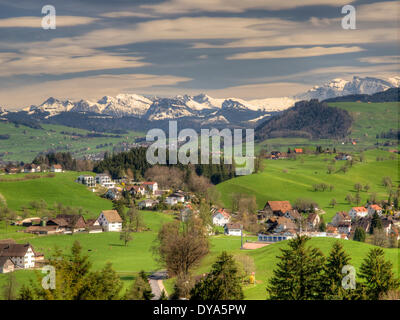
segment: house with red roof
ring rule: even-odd
[[[368,206],[368,213],[371,217],[375,212],[379,215],[382,215],[383,210],[379,205],[373,204]]]
[[[218,210],[213,214],[212,218],[213,224],[219,226],[223,226],[226,224],[230,222],[231,218],[230,214],[223,208]]]
[[[366,217],[368,214],[368,209],[364,207],[353,207],[349,212],[349,216],[350,216],[352,220],[354,220],[358,218]]]

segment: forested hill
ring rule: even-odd
[[[284,111],[280,114],[269,119],[257,127],[255,133],[256,140],[264,140],[268,138],[285,137],[302,137],[314,139],[317,138],[339,138],[344,137],[348,134],[353,121],[351,115],[345,110],[329,106],[324,102],[320,102],[314,98],[314,100],[297,102],[294,107]]]
[[[370,95],[366,94],[362,94],[350,95],[332,98],[323,101],[326,102],[371,102],[375,103],[386,102],[393,102],[400,101],[400,88],[391,88],[387,90],[382,92],[378,92],[374,94]]]

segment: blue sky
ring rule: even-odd
[[[395,1],[325,0],[211,0],[123,1],[83,0],[56,1],[0,0],[0,105],[9,108],[20,108],[40,103],[48,97],[97,100],[103,96],[121,93],[132,93],[168,96],[187,93],[192,94],[203,92],[215,97],[235,97],[249,99],[287,96],[295,94],[333,78],[351,79],[352,75],[386,77],[398,75],[398,16],[399,4]],[[341,26],[341,7],[350,3],[356,8],[357,30],[344,30]],[[52,4],[56,10],[56,30],[41,29],[42,6]]]

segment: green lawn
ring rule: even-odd
[[[256,196],[257,204],[261,210],[268,200],[289,200],[293,204],[297,198],[306,198],[311,199],[318,203],[320,208],[326,211],[325,221],[329,222],[336,212],[343,210],[348,211],[353,205],[349,205],[344,199],[349,192],[355,195],[354,184],[358,182],[364,185],[368,183],[371,187],[368,192],[362,191],[361,196],[363,204],[372,192],[376,192],[379,198],[387,199],[387,191],[381,183],[383,176],[390,176],[395,185],[399,184],[397,160],[376,161],[376,156],[381,156],[387,159],[392,155],[388,152],[379,150],[370,150],[365,152],[366,162],[356,162],[347,173],[338,172],[327,174],[327,167],[334,155],[306,155],[300,156],[295,160],[265,160],[265,167],[263,172],[234,178],[217,185],[217,189],[221,192],[223,202],[227,208],[231,208],[232,194],[237,193],[242,193]],[[325,183],[334,186],[334,191],[314,192],[311,185]],[[335,165],[336,170],[343,166],[345,161],[337,161]],[[333,209],[329,203],[334,197],[338,205]]]
[[[42,178],[21,181],[9,182],[1,181],[1,179],[12,179],[21,178],[27,174],[8,175],[4,175],[0,177],[0,195],[5,199],[8,206],[14,210],[20,210],[23,205],[29,207],[29,202],[44,199],[51,209],[56,201],[66,206],[77,207],[82,207],[86,212],[85,217],[97,217],[101,210],[111,209],[112,205],[111,201],[101,198],[84,186],[73,181],[80,175],[85,173],[71,172],[64,172],[62,173],[56,173],[54,177],[45,177],[46,174],[40,173],[32,173],[28,175],[38,175]]]

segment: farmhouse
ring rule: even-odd
[[[53,234],[62,233],[63,231],[63,229],[56,225],[51,225],[47,226],[31,226],[24,230],[25,233],[28,233],[40,235],[49,235]]]
[[[282,216],[289,211],[293,209],[289,201],[268,201],[264,207],[263,211],[268,215]]]
[[[62,166],[59,164],[55,164],[51,166],[50,171],[53,172],[57,173],[58,172],[62,172],[63,170]]]
[[[335,216],[332,219],[332,224],[334,227],[338,227],[339,224],[346,223],[350,223],[351,221],[350,215],[343,211],[339,212],[337,212]]]
[[[60,214],[55,217],[57,218],[49,219],[47,222],[47,226],[58,226],[60,230],[62,230],[65,234],[79,232],[84,231],[86,227],[86,223],[82,215],[76,215]]]
[[[113,188],[115,187],[115,183],[111,180],[111,178],[108,174],[102,173],[103,174],[98,174],[95,176],[95,180],[96,184],[98,184],[103,187],[108,188]]]
[[[382,211],[383,211],[381,207],[379,205],[373,204],[368,206],[368,213],[371,217],[375,212],[379,215],[382,215]]]
[[[242,232],[242,229],[240,224],[238,223],[229,223],[224,226],[225,233],[226,235],[239,236],[241,236]]]
[[[292,210],[288,210],[284,215],[284,217],[291,219],[291,220],[297,222],[295,221],[300,221],[302,217],[300,213],[297,210],[293,209]]]
[[[136,196],[144,196],[146,194],[146,190],[144,186],[141,186],[136,185],[132,186],[128,186],[126,189],[131,195]]]
[[[223,208],[218,210],[213,214],[212,218],[213,224],[219,226],[223,226],[231,221],[231,217],[227,211]]]
[[[105,231],[111,231],[120,232],[122,229],[122,219],[116,210],[105,210],[103,211],[102,211],[98,219],[99,224],[103,227]]]
[[[276,233],[281,233],[290,229],[296,229],[296,225],[295,224],[291,219],[284,217],[278,217],[276,220],[276,222],[273,227],[273,232]]]
[[[89,233],[99,233],[103,232],[103,228],[102,227],[99,223],[97,219],[88,219],[86,222],[86,231]]]
[[[95,180],[93,176],[89,175],[81,175],[77,178],[76,182],[86,185],[88,187],[95,187]]]
[[[358,218],[366,217],[368,214],[368,209],[364,207],[354,207],[349,211],[349,215],[352,220],[354,220]]]
[[[108,199],[115,200],[117,200],[121,198],[121,195],[119,191],[117,191],[119,190],[115,188],[111,188],[109,189],[108,189],[104,196],[105,197]]]
[[[29,243],[27,244],[3,243],[5,244],[0,244],[0,258],[7,258],[12,261],[16,268],[20,268],[24,269],[33,268],[35,265],[35,254],[32,247]]]

